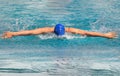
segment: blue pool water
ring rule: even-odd
[[[90,31],[93,31],[105,33],[111,31],[115,31],[118,35],[118,37],[114,39],[109,39],[97,37],[83,37],[83,36],[66,33],[64,37],[65,38],[60,38],[53,34],[45,34],[33,36],[22,36],[16,37],[9,39],[0,39],[0,73],[40,73],[44,75],[53,76],[120,76],[120,37],[119,39],[120,31],[120,0],[0,0],[0,34],[1,36],[3,32],[8,31],[13,31],[28,30],[47,26],[52,27],[56,25],[57,23],[61,23],[65,25],[67,27],[72,27]]]

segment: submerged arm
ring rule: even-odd
[[[65,31],[68,32],[76,34],[84,35],[88,36],[99,37],[112,38],[116,37],[116,33],[115,32],[103,33],[95,32],[91,32],[79,29],[73,28],[66,28]]]
[[[49,33],[54,31],[54,28],[52,27],[47,27],[43,28],[40,28],[32,30],[27,30],[15,32],[5,32],[2,37],[3,38],[10,38],[14,36],[21,36],[32,35],[36,35],[45,33]]]

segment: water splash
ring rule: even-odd
[[[58,36],[52,33],[48,33],[50,34],[45,34],[39,35],[37,36],[41,39],[51,39],[58,38],[62,39],[60,38],[65,39],[72,39],[81,38],[85,38],[87,36],[79,36],[72,34],[68,33],[64,33],[66,34],[62,36]]]

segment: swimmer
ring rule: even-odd
[[[3,33],[2,38],[11,38],[15,36],[22,36],[33,35],[37,35],[47,33],[54,33],[58,36],[61,36],[65,34],[65,32],[76,34],[79,34],[85,36],[100,37],[108,38],[112,39],[110,38],[115,38],[116,37],[116,33],[114,32],[103,33],[95,32],[91,32],[79,29],[76,28],[64,27],[64,25],[60,24],[58,24],[54,27],[49,27],[39,28],[32,30],[27,30],[15,32],[7,32]]]

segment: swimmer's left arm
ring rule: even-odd
[[[65,31],[68,32],[76,34],[84,35],[88,36],[99,37],[110,38],[114,38],[118,35],[114,32],[103,33],[97,32],[92,32],[79,29],[73,28],[66,28]]]
[[[36,35],[44,33],[47,33],[54,32],[54,28],[52,27],[47,27],[43,28],[40,28],[32,30],[27,30],[15,32],[5,32],[2,36],[2,38],[12,38],[14,36],[21,36],[32,35]]]
[[[84,30],[79,29],[75,28],[67,28],[66,26],[65,31],[67,32],[76,34],[85,35],[86,35],[86,31]]]

